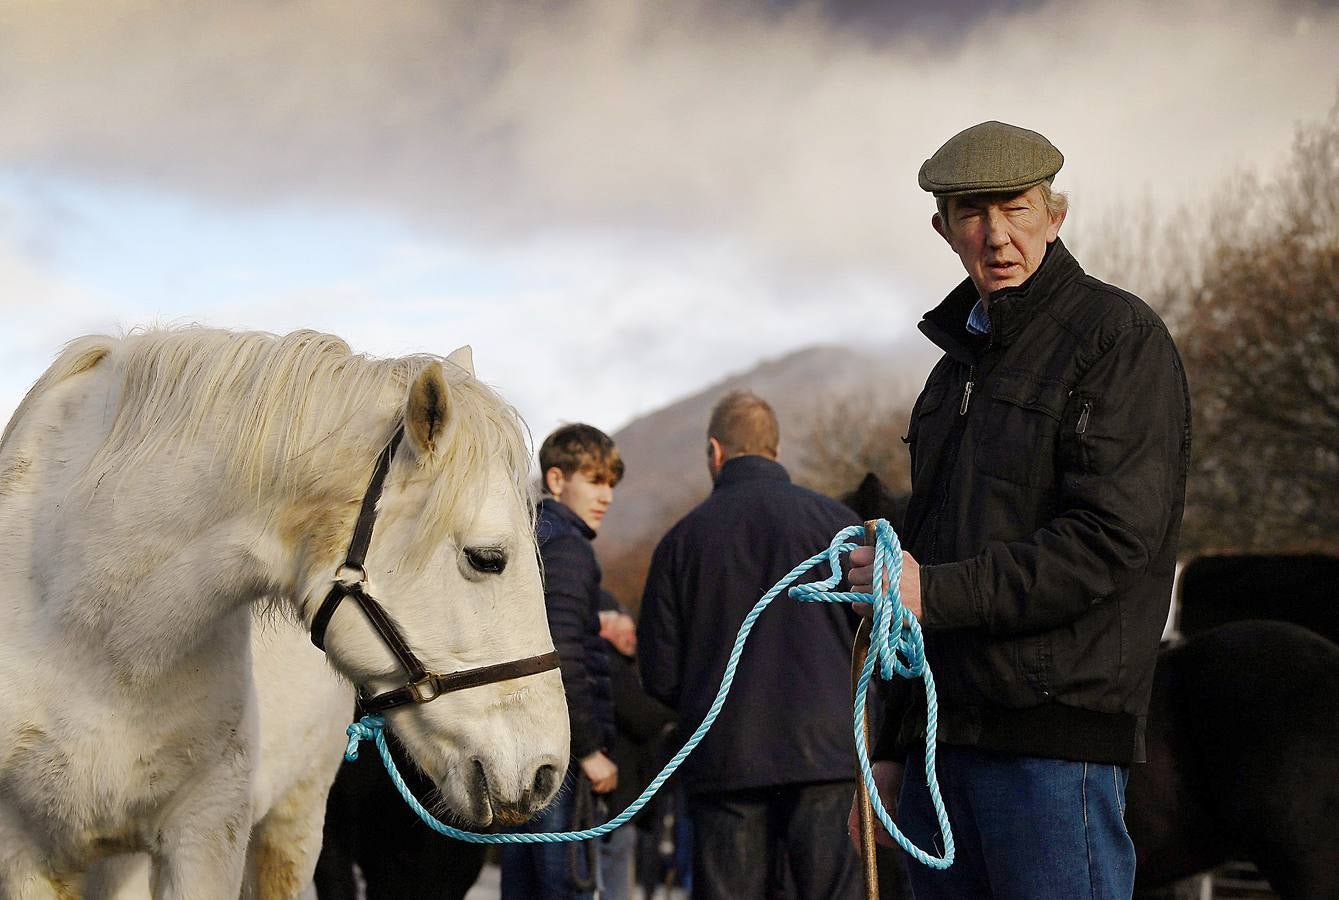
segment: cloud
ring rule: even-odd
[[[914,184],[918,164],[953,132],[984,117],[1011,120],[1046,132],[1068,155],[1060,186],[1072,189],[1077,213],[1144,191],[1184,200],[1236,165],[1270,163],[1287,147],[1294,123],[1323,113],[1339,84],[1339,9],[1293,3],[1051,3],[969,18],[949,40],[942,30],[864,34],[807,3],[756,15],[741,7],[600,0],[548,4],[315,2],[196,4],[33,2],[9,5],[0,68],[0,158],[10,165],[98,179],[144,182],[229,205],[285,204],[374,211],[459,239],[494,245],[578,231],[725,240],[781,276],[861,270],[938,289],[955,271],[925,224],[930,206]]]

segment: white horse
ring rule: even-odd
[[[321,805],[337,758],[323,744],[350,711],[340,690],[303,693],[311,678],[295,677],[292,693],[259,710],[252,652],[276,654],[254,662],[272,689],[287,667],[306,672],[315,657],[300,657],[284,634],[252,640],[252,611],[266,599],[323,636],[327,659],[373,704],[388,704],[387,721],[418,765],[438,784],[445,807],[473,826],[517,823],[545,806],[559,786],[569,750],[566,711],[544,611],[525,480],[529,460],[516,414],[462,368],[426,356],[383,361],[353,355],[339,339],[305,331],[284,337],[190,329],[75,341],[29,392],[0,441],[0,552],[9,568],[0,595],[0,894],[26,898],[76,897],[89,867],[122,853],[148,853],[154,897],[237,898],[251,845],[248,895],[289,896],[309,881],[315,850],[283,848],[321,822],[309,794]],[[284,745],[292,766],[261,766],[264,745]],[[311,779],[294,746],[321,741]],[[441,674],[501,665],[464,685]]]

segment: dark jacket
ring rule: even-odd
[[[1162,321],[1138,298],[1087,275],[1057,239],[1028,283],[993,293],[988,307],[993,331],[982,338],[964,327],[978,296],[969,279],[926,315],[920,329],[947,353],[933,369],[912,413],[909,430],[913,485],[903,543],[920,562],[927,654],[939,693],[939,740],[1011,753],[1124,764],[1142,759],[1144,726],[1158,644],[1168,611],[1188,464],[1190,417],[1188,389],[1177,351]],[[924,733],[924,702],[919,699],[902,732],[904,742]]]
[[[764,593],[799,563],[828,546],[836,532],[858,520],[844,505],[791,483],[782,465],[757,455],[730,459],[723,467],[711,495],[672,528],[655,550],[642,603],[638,652],[643,682],[648,692],[679,712],[681,737],[686,738],[703,719],[715,697],[741,622]],[[799,603],[782,594],[757,620],[738,666],[733,688],[714,727],[681,769],[686,789],[695,793],[854,778],[854,752],[850,721],[849,663],[856,619],[847,606]]]
[[[549,497],[540,505],[537,533],[542,569],[546,611],[550,630],[559,659],[570,719],[572,755],[576,760],[612,746],[614,730],[612,697],[604,642],[599,636],[600,568],[590,542],[596,534],[570,509]]]
[[[605,641],[613,692],[616,733],[611,755],[619,770],[618,785],[609,798],[611,815],[620,812],[638,797],[659,770],[662,743],[667,731],[676,719],[673,711],[646,693],[641,685],[636,659],[623,654]],[[632,821],[639,822],[641,814]]]

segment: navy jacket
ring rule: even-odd
[[[590,542],[596,535],[571,509],[548,497],[540,504],[537,534],[542,567],[546,611],[551,634],[558,654],[570,718],[572,755],[576,760],[613,745],[614,721],[608,662],[603,641],[599,636],[600,568]]]
[[[638,653],[645,690],[679,712],[681,735],[686,738],[701,722],[715,697],[740,624],[761,596],[796,565],[826,547],[838,530],[858,522],[855,513],[836,501],[793,484],[781,464],[757,455],[728,460],[710,496],[672,528],[654,552],[641,609]],[[849,664],[857,619],[847,605],[799,603],[782,594],[760,617],[746,643],[733,688],[713,729],[680,769],[687,790],[698,793],[853,778],[855,762],[850,709]]]

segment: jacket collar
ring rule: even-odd
[[[967,331],[966,321],[979,296],[970,278],[965,279],[935,308],[926,313],[919,327],[926,336],[952,356],[966,362],[974,362],[982,347],[994,345],[1006,346],[1013,342],[1032,319],[1063,286],[1082,274],[1082,269],[1058,237],[1050,244],[1038,269],[1021,285],[1003,288],[992,293],[989,298],[990,336],[984,340]]]
[[[589,540],[593,540],[596,536],[596,532],[587,525],[577,514],[564,504],[551,497],[545,497],[540,504],[540,527],[544,528],[546,519],[555,524],[562,523],[572,527]],[[553,537],[551,533],[545,533],[542,537]]]
[[[789,482],[790,478],[785,468],[774,460],[759,455],[744,455],[727,460],[722,467],[716,479],[713,491],[731,485],[747,481],[765,480]]]

